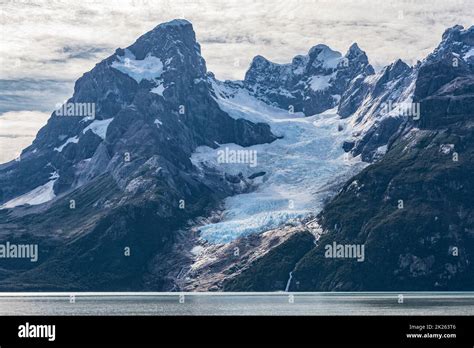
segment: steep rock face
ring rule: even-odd
[[[113,55],[101,62],[77,81],[73,95],[65,105],[90,104],[95,106],[95,117],[80,115],[65,116],[55,111],[45,127],[41,129],[32,145],[23,151],[21,159],[0,166],[0,219],[2,239],[9,238],[13,241],[25,241],[33,235],[45,235],[41,243],[49,246],[42,255],[42,265],[31,265],[32,270],[2,281],[2,288],[39,288],[56,289],[67,285],[74,289],[140,288],[140,281],[130,282],[131,277],[141,278],[146,270],[147,259],[171,246],[174,240],[172,233],[189,218],[202,214],[222,198],[245,188],[244,183],[230,181],[213,172],[199,173],[190,161],[191,153],[200,145],[215,147],[220,143],[234,143],[245,146],[276,140],[267,123],[256,124],[243,119],[234,119],[221,110],[211,95],[206,75],[206,66],[190,22],[177,20],[158,26],[125,49],[117,49]],[[28,205],[39,190],[43,190],[46,204]],[[124,259],[124,247],[134,249],[135,256]]]
[[[334,290],[468,290],[474,289],[472,264],[474,245],[474,234],[472,228],[474,220],[473,181],[469,174],[473,169],[474,157],[473,124],[472,119],[466,122],[454,123],[445,128],[435,130],[415,130],[396,142],[381,161],[369,167],[350,181],[342,191],[324,210],[320,217],[321,226],[328,232],[319,240],[319,246],[302,258],[296,268],[295,276],[302,285],[303,289]],[[330,259],[325,257],[325,246],[335,241],[340,244],[357,244],[365,246],[365,261],[360,263],[352,259]]]
[[[360,155],[364,161],[371,162],[381,157],[386,151],[385,146],[390,146],[394,139],[402,134],[412,127],[419,117],[421,112],[418,107],[419,100],[437,92],[440,87],[458,77],[469,75],[474,61],[472,52],[473,38],[473,28],[465,29],[460,26],[451,27],[443,34],[441,43],[426,59],[411,68],[399,59],[374,76],[360,77],[353,80],[342,97],[337,112],[343,117],[354,117],[356,124],[352,140],[348,138],[348,143],[354,144],[347,148],[355,156]],[[422,122],[427,121],[431,116],[427,116]]]
[[[355,125],[352,138],[346,141],[353,144],[346,150],[356,156],[361,155],[362,160],[369,162],[376,160],[385,153],[384,147],[391,142],[391,138],[407,125],[411,124],[416,115],[410,114],[415,82],[418,72],[417,68],[412,68],[402,61],[398,59],[375,75],[364,78],[360,77],[354,80],[343,95],[337,112],[344,118],[353,117]]]
[[[409,88],[393,88],[406,98],[408,90],[412,101],[420,104],[420,119],[408,118],[386,134],[391,137],[384,156],[347,182],[336,197],[328,203],[318,217],[323,232],[316,246],[299,260],[293,271],[292,291],[345,291],[470,290],[474,289],[473,251],[474,247],[474,201],[472,197],[474,182],[471,177],[474,160],[474,114],[472,58],[468,53],[472,51],[474,27],[465,30],[457,26],[447,30],[439,47],[412,71],[400,62],[388,67],[377,76],[371,86],[360,84],[363,98],[354,100],[364,100],[355,114],[361,117],[359,122],[374,117],[374,113],[361,109],[366,102],[386,93],[387,82],[393,86],[400,84]],[[332,244],[364,247],[364,257],[362,262],[344,253],[334,258],[325,253]],[[374,122],[364,137],[374,129],[380,134],[383,126]],[[354,145],[347,141],[347,151],[353,151]],[[391,117],[384,117],[384,123],[393,122]],[[367,102],[368,109],[378,106]],[[240,284],[238,276],[233,284]],[[274,260],[274,267],[278,268],[278,262]],[[355,141],[361,143],[363,136]],[[453,60],[453,56],[463,60]]]
[[[4,202],[46,182],[54,171],[59,176],[54,189],[56,195],[73,187],[79,182],[85,182],[79,171],[87,171],[91,176],[103,173],[92,170],[91,165],[112,171],[120,164],[125,152],[129,152],[132,159],[146,159],[155,154],[183,168],[190,166],[189,155],[199,145],[216,146],[214,142],[223,143],[233,142],[245,146],[261,142],[268,142],[276,139],[265,124],[256,125],[244,120],[234,120],[220,110],[209,94],[208,86],[205,80],[206,67],[190,23],[181,19],[160,25],[141,37],[127,49],[118,49],[115,54],[101,62],[77,81],[73,96],[66,104],[92,103],[95,108],[95,119],[77,116],[60,116],[54,111],[47,125],[41,129],[32,145],[23,152],[20,162],[13,162],[0,166],[0,178],[3,188],[0,202]],[[99,159],[106,163],[98,163]]]
[[[439,46],[426,60],[420,69],[419,76],[414,94],[415,101],[420,102],[424,117],[420,121],[420,127],[432,129],[463,121],[468,121],[472,117],[473,94],[472,75],[474,71],[474,27],[465,30],[460,26],[455,26],[445,31],[443,35],[443,41]]]
[[[245,77],[244,86],[258,98],[270,104],[296,112],[302,111],[306,115],[312,115],[337,106],[342,94],[352,80],[358,76],[368,76],[374,74],[374,70],[368,62],[367,56],[356,44],[352,45],[344,56],[325,45],[320,44],[311,48],[308,54],[296,56],[290,64],[276,64],[260,56],[255,57]]]
[[[453,63],[456,52],[448,51],[450,47],[462,48],[457,54],[461,56],[473,42],[473,28],[466,30],[456,27],[446,32],[440,47],[420,66],[413,99],[420,103],[420,120],[414,124],[420,128],[413,129],[395,141],[383,159],[349,181],[343,190],[324,210],[320,217],[321,226],[328,232],[319,241],[320,246],[309,253],[298,263],[295,274],[304,289],[336,290],[472,290],[474,286],[473,268],[474,232],[472,228],[474,220],[473,180],[470,176],[474,161],[474,104],[473,93],[474,85],[472,64],[466,60]],[[354,260],[332,259],[325,258],[323,246],[334,242],[352,244],[361,244],[365,246],[367,261],[359,263]]]
[[[189,240],[187,221],[209,214],[224,197],[251,189],[253,179],[261,180],[265,171],[246,176],[224,174],[211,168],[197,171],[189,157],[200,144],[215,148],[220,144],[231,143],[247,146],[276,140],[268,125],[230,117],[216,102],[216,93],[236,94],[243,89],[263,102],[288,110],[301,111],[307,116],[337,107],[340,117],[349,119],[352,135],[343,145],[345,150],[373,164],[349,181],[318,217],[323,234],[317,229],[318,246],[314,247],[314,230],[299,229],[287,239],[279,240],[278,231],[267,239],[250,235],[220,249],[226,258],[234,245],[245,245],[247,258],[236,261],[210,258],[206,267],[198,268],[194,277],[205,275],[205,282],[197,287],[181,279],[185,289],[266,290],[283,290],[284,283],[292,270],[291,290],[473,290],[473,209],[471,172],[473,160],[473,30],[457,26],[447,30],[439,47],[422,62],[411,68],[399,59],[375,75],[364,52],[354,43],[344,57],[323,44],[315,46],[304,56],[296,56],[290,64],[275,64],[260,56],[255,58],[243,81],[225,81],[226,88],[214,88],[215,79],[208,73],[191,25],[188,21],[176,20],[158,26],[127,48],[118,50],[77,81],[74,94],[67,104],[94,103],[95,118],[62,116],[55,112],[30,147],[24,150],[20,159],[0,166],[0,237],[11,242],[37,242],[40,246],[40,263],[26,265],[16,260],[0,268],[0,290],[171,290],[182,272],[175,269],[191,252],[176,245]],[[351,259],[327,259],[323,247],[333,242],[365,245],[364,263]],[[419,115],[405,112],[404,104],[419,105]],[[269,250],[254,250],[246,244],[255,239],[258,247]],[[38,201],[39,195],[45,204],[19,206],[26,202]]]

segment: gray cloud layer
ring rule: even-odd
[[[472,25],[474,16],[472,3],[468,0],[400,0],[396,1],[366,0],[186,0],[118,0],[114,1],[18,0],[3,0],[0,24],[3,33],[0,55],[2,62],[0,69],[0,79],[34,78],[73,81],[93,67],[96,62],[113,53],[115,48],[128,46],[140,35],[162,22],[175,18],[186,18],[192,22],[209,68],[220,78],[241,79],[253,56],[260,54],[277,62],[288,62],[294,55],[307,52],[310,47],[320,42],[344,52],[355,41],[367,52],[372,63],[379,68],[400,57],[411,64],[423,57],[436,46],[444,29],[455,24]]]
[[[220,79],[242,79],[252,58],[259,53],[278,63],[289,62],[295,55],[305,53],[315,44],[324,43],[343,53],[355,41],[366,51],[372,64],[378,69],[400,57],[411,64],[427,55],[438,43],[444,30],[456,24],[470,26],[474,21],[473,5],[470,0],[229,0],[52,0],[0,0],[0,120],[0,144],[5,153],[0,162],[14,158],[16,153],[29,144],[57,103],[61,102],[71,95],[73,82],[97,63],[114,52],[115,48],[129,46],[140,36],[160,23],[176,18],[186,18],[192,22],[209,69]]]
[[[0,117],[0,163],[2,163],[18,158],[22,150],[31,144],[40,128],[45,125],[49,117],[49,113],[45,113],[29,111],[12,111],[2,114]]]

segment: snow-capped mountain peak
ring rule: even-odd
[[[51,186],[52,192],[50,199],[59,198],[84,185],[91,184],[101,175],[110,175],[121,189],[125,190],[128,184],[134,180],[134,188],[141,181],[139,169],[151,158],[169,171],[175,173],[191,167],[190,157],[193,150],[200,145],[216,146],[215,143],[233,142],[243,146],[275,140],[268,125],[256,125],[246,120],[234,120],[221,110],[211,97],[206,75],[206,64],[201,55],[192,25],[187,20],[175,20],[158,26],[140,37],[126,49],[117,49],[114,54],[99,63],[76,82],[73,95],[64,106],[91,106],[92,115],[71,114],[55,111],[29,148],[24,150],[21,163],[12,162],[3,166],[9,168],[8,174],[1,177],[9,186],[1,192],[0,202],[9,201],[48,183],[52,165],[58,171],[58,177]],[[156,178],[146,183],[153,192]],[[28,180],[23,179],[23,175],[28,175]]]
[[[446,29],[442,36],[442,40],[436,49],[426,58],[426,62],[434,61],[442,59],[447,56],[449,56],[454,64],[464,61],[472,66],[474,63],[474,51],[472,50],[474,45],[474,26],[472,26],[467,29],[460,25],[456,25],[447,29]]]
[[[365,54],[356,44],[351,47],[345,56],[323,44],[318,44],[310,49],[307,55],[299,55],[294,57],[290,63],[284,64],[276,64],[261,56],[254,57],[249,69],[245,75],[244,84],[249,91],[259,99],[275,106],[295,112],[301,111],[306,115],[316,114],[332,108],[338,105],[340,98],[352,79],[360,75],[366,76],[374,73]]]

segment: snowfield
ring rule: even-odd
[[[330,80],[336,75],[334,72],[333,74],[327,75],[317,75],[312,77],[309,84],[310,88],[314,91],[319,91],[324,90],[330,87]]]
[[[0,209],[12,208],[23,205],[37,205],[48,202],[56,197],[53,188],[58,176],[52,175],[51,180],[45,184],[38,187],[3,204]]]
[[[120,71],[125,74],[129,75],[131,77],[139,83],[140,83],[142,79],[151,80],[155,78],[159,78],[163,71],[163,64],[159,58],[150,55],[146,57],[142,60],[137,60],[132,52],[127,49],[126,48],[124,57],[117,56],[118,61],[112,62],[111,67]]]
[[[251,96],[244,89],[235,89],[222,83],[213,81],[213,86],[219,106],[233,118],[244,118],[254,122],[264,122],[270,124],[273,134],[284,137],[269,144],[263,144],[244,148],[235,144],[220,144],[220,148],[198,147],[191,159],[196,166],[200,167],[204,164],[216,168],[224,173],[235,174],[242,172],[245,177],[258,172],[266,172],[265,176],[257,178],[262,181],[254,192],[228,197],[225,201],[225,212],[222,221],[200,227],[201,237],[212,243],[226,243],[251,233],[258,233],[287,224],[296,224],[303,218],[310,214],[319,212],[322,208],[325,199],[334,192],[331,186],[354,174],[366,165],[357,158],[352,158],[343,151],[341,143],[351,135],[352,125],[350,119],[340,119],[335,110],[329,110],[321,114],[305,117],[299,113],[291,114],[287,111],[267,105]],[[244,163],[218,163],[218,151],[224,147],[257,151],[257,167],[252,167]]]
[[[106,135],[108,127],[112,121],[114,119],[112,118],[108,118],[110,119],[100,120],[95,120],[85,128],[83,129],[82,133],[84,134],[89,130],[90,130],[104,140],[105,140]]]
[[[60,152],[70,143],[78,143],[79,139],[77,136],[75,136],[67,139],[63,144],[58,147],[56,147],[55,146],[54,151]]]

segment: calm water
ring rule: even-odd
[[[294,293],[293,304],[288,293],[230,294],[204,294],[188,293],[184,294],[184,303],[180,303],[179,293],[140,293],[117,294],[111,293],[75,293],[75,303],[70,303],[69,294],[0,294],[0,315],[474,315],[474,292],[464,293],[451,293],[403,293],[403,303],[399,303],[399,293]]]

